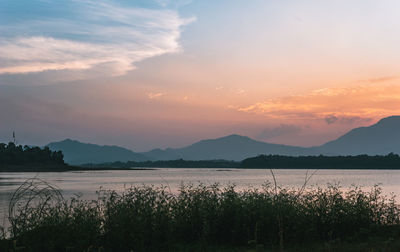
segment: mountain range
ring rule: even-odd
[[[68,139],[58,142],[54,142],[47,145],[51,150],[61,150],[64,154],[65,161],[70,164],[99,163],[120,161],[171,160],[179,159],[192,160],[213,160],[220,159],[240,161],[246,158],[262,154],[273,154],[294,156],[305,155],[357,155],[361,154],[376,155],[387,154],[391,152],[400,154],[400,116],[393,116],[382,119],[372,126],[355,128],[337,139],[326,143],[320,146],[310,147],[302,147],[269,143],[265,142],[257,141],[248,137],[234,134],[215,139],[202,140],[186,147],[180,148],[155,149],[148,152],[139,153],[117,146],[103,146],[92,144],[82,143],[78,141]]]

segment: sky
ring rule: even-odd
[[[181,147],[202,139],[215,138],[231,134],[245,135],[261,141],[302,146],[315,146],[334,139],[355,127],[371,125],[384,117],[400,114],[400,14],[400,2],[396,0],[339,0],[333,1],[301,0],[191,0],[68,0],[64,1],[46,0],[0,0],[0,142],[9,142],[15,130],[18,142],[22,144],[43,145],[68,138],[103,145],[118,145],[138,151],[146,151],[154,148]]]

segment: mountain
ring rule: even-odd
[[[61,150],[64,154],[66,162],[70,164],[98,163],[122,161],[171,160],[181,159],[190,160],[216,160],[221,159],[238,161],[261,154],[273,154],[294,156],[305,155],[357,155],[361,154],[376,155],[384,155],[391,152],[400,154],[400,116],[391,116],[380,120],[379,122],[371,126],[355,128],[337,139],[329,142],[323,145],[309,148],[267,143],[255,140],[245,136],[235,135],[235,134],[215,139],[202,140],[186,147],[180,148],[155,149],[148,152],[140,153],[136,153],[130,150],[116,146],[102,146],[91,144],[82,143],[68,139],[60,142],[55,142],[48,145],[51,150]]]
[[[196,160],[213,160],[220,159],[240,161],[248,157],[254,156],[262,154],[299,155],[309,155],[316,154],[311,149],[300,147],[268,143],[254,140],[248,137],[235,134],[215,139],[203,140],[186,147],[175,149],[168,148],[164,150],[158,149],[143,153],[142,154],[154,160],[171,160],[175,159]]]
[[[200,141],[184,148],[174,149],[169,148],[164,150],[156,149],[142,154],[154,160],[168,160],[180,158],[190,160],[222,159],[238,161],[243,159],[261,154],[274,154],[295,156],[302,155],[359,155],[363,154],[372,155],[385,155],[392,152],[400,155],[400,116],[392,116],[382,119],[372,126],[355,128],[344,135],[334,140],[320,146],[312,147],[308,148],[262,142],[254,140],[248,137],[237,135],[231,135],[220,138]]]
[[[102,146],[93,144],[85,143],[69,139],[58,142],[54,142],[47,145],[51,150],[56,151],[62,150],[65,162],[72,165],[76,165],[88,163],[100,163],[120,161],[122,162],[131,161],[145,161],[150,159],[143,155],[121,147],[115,146]]]
[[[333,141],[331,141],[323,145],[315,148],[320,152],[334,155],[350,155],[369,154],[367,155],[387,154],[391,152],[400,154],[400,116],[392,116],[390,117],[384,118],[372,126],[355,128],[344,135]]]

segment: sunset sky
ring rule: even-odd
[[[354,127],[371,125],[384,116],[400,115],[400,0],[341,0],[331,1],[309,0],[250,0],[153,0],[140,1],[134,0],[74,0],[66,1],[44,0],[0,0],[0,142],[8,142],[15,130],[19,143],[40,145],[69,138],[91,143],[123,146],[138,151],[146,151],[154,148],[181,147],[206,138],[215,138],[234,133],[248,136],[261,141],[304,146],[318,145],[336,138]]]

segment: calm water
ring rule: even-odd
[[[268,170],[252,169],[164,169],[146,170],[112,171],[91,171],[69,172],[41,173],[0,173],[0,225],[7,215],[8,202],[13,192],[19,185],[27,179],[35,177],[43,179],[61,189],[65,197],[69,197],[75,194],[82,194],[84,199],[93,199],[97,197],[95,191],[101,189],[112,189],[117,191],[121,191],[125,188],[131,185],[138,185],[143,184],[161,186],[159,185],[169,186],[173,192],[177,192],[182,182],[187,183],[191,182],[197,184],[200,182],[207,184],[219,183],[223,185],[232,184],[236,184],[238,189],[250,187],[260,187],[267,181],[272,181],[272,176]],[[311,179],[308,184],[310,186],[319,186],[323,187],[330,183],[339,183],[345,188],[354,185],[362,186],[368,191],[374,184],[381,184],[385,194],[395,193],[400,196],[400,170],[319,170]],[[274,170],[278,184],[282,186],[293,187],[301,187],[304,181],[306,170],[295,170]],[[309,173],[314,172],[311,169]]]

